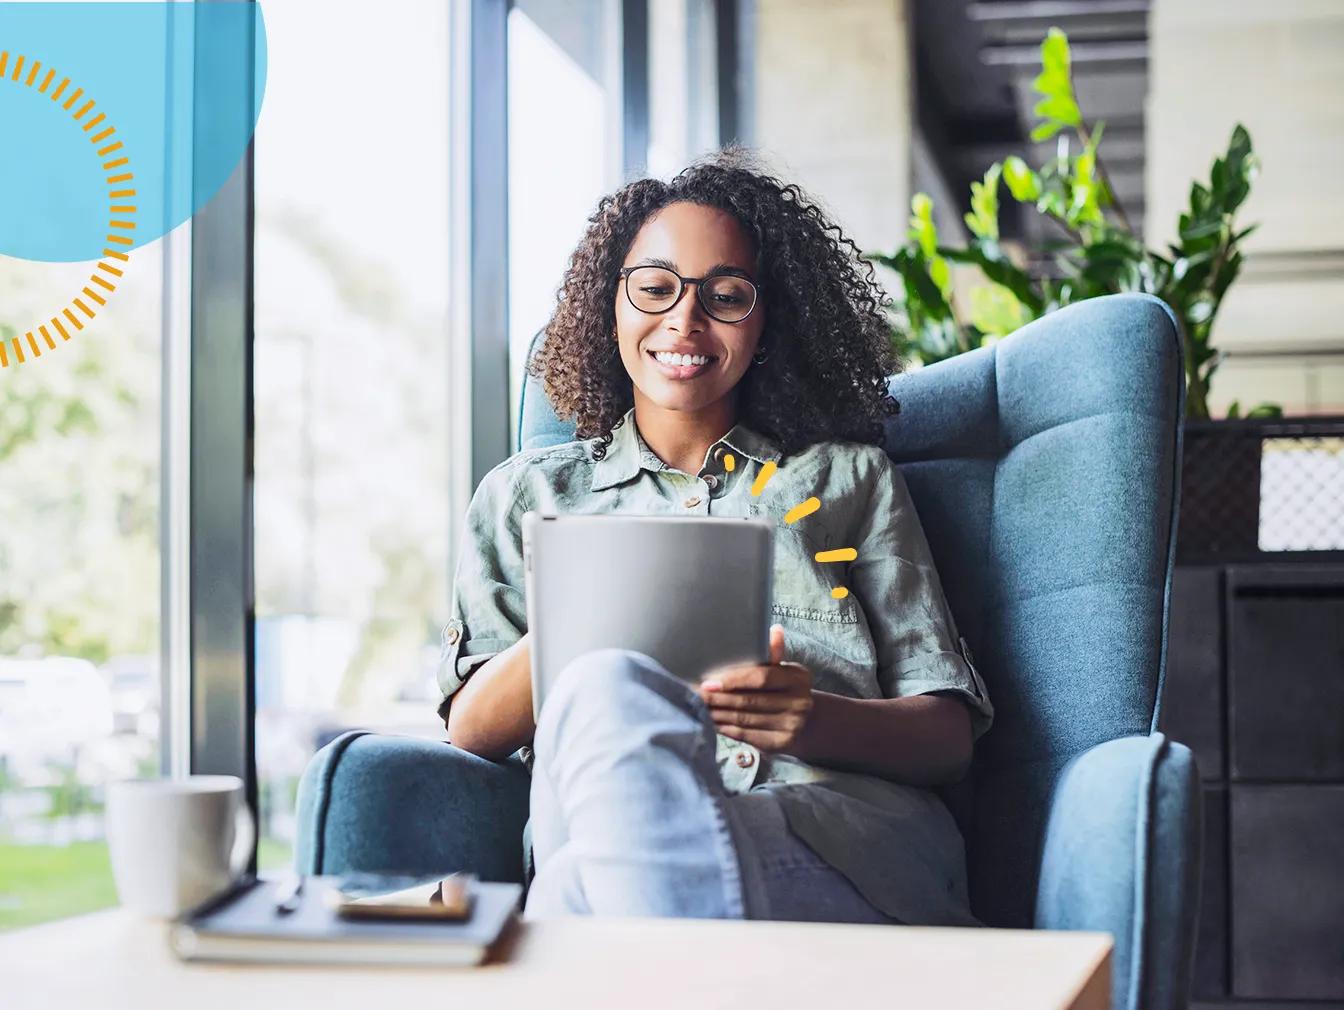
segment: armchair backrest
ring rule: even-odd
[[[1154,730],[1164,672],[1167,611],[1174,553],[1185,390],[1181,343],[1175,320],[1162,302],[1146,295],[1116,295],[1063,308],[987,348],[894,376],[889,389],[901,404],[900,414],[888,421],[886,449],[906,477],[951,607],[997,710],[994,727],[979,742],[972,774],[946,795],[966,839],[973,910],[987,924],[1009,926],[1031,925],[1049,795],[1067,760],[1105,740]],[[574,426],[558,420],[538,381],[528,376],[520,409],[520,449],[561,443],[574,438]]]

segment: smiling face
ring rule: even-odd
[[[645,305],[654,305],[669,292],[655,286],[640,290],[643,280],[620,280],[616,292],[615,315],[620,355],[633,384],[637,408],[650,405],[672,411],[699,412],[729,405],[736,385],[751,365],[765,321],[765,307],[759,300],[749,315],[739,322],[725,323],[709,315],[700,300],[698,284],[688,284],[679,301],[668,311],[653,315],[636,308],[627,295],[627,282],[637,285],[630,292]],[[735,217],[718,209],[682,202],[664,207],[646,221],[634,239],[622,265],[627,268],[650,264],[665,267],[685,277],[736,275],[758,283],[755,258],[750,240]],[[656,352],[676,352],[709,357],[706,365],[673,365],[657,361]]]

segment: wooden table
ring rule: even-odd
[[[8,1010],[306,1010],[416,1010],[450,1006],[458,1010],[704,1010],[751,1007],[767,1010],[873,1010],[1010,1008],[1100,1010],[1109,1007],[1111,937],[1094,933],[699,920],[575,918],[514,925],[484,966],[468,968],[400,967],[392,968],[253,966],[178,962],[167,946],[166,926],[116,909],[0,934],[0,1004]]]

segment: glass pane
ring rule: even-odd
[[[509,310],[512,428],[516,429],[518,400],[530,341],[550,318],[568,257],[581,236],[599,198],[617,185],[620,175],[620,34],[618,6],[599,0],[517,0],[508,16],[509,274]],[[517,431],[512,429],[510,446],[517,445]]]
[[[257,710],[256,741],[262,827],[258,865],[265,870],[291,861],[297,781],[313,752],[352,726],[443,738],[434,677],[440,628],[447,618],[449,567],[448,415],[449,97],[449,4],[404,3],[370,8],[349,0],[314,6],[302,0],[271,0],[265,10],[273,61],[255,146],[255,507]],[[313,44],[314,19],[321,19],[322,44]]]
[[[159,775],[160,489],[161,241],[133,251],[114,295],[67,342],[56,336],[56,346],[18,363],[13,341],[85,286],[97,263],[38,263],[0,257],[0,336],[7,343],[9,364],[0,371],[0,625],[0,930],[100,909],[117,902],[101,823],[105,786],[111,780]]]

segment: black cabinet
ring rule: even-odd
[[[1173,581],[1168,642],[1168,663],[1161,728],[1194,750],[1204,782],[1205,813],[1201,903],[1192,994],[1197,1005],[1344,1007],[1344,564],[1246,565],[1177,566]]]

